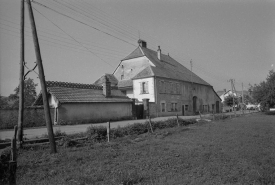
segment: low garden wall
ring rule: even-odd
[[[32,127],[45,126],[46,124],[44,113],[44,108],[42,107],[30,107],[24,109],[24,116],[23,127]],[[14,128],[14,126],[18,124],[18,109],[0,109],[0,129],[10,129]],[[52,120],[53,120],[54,114],[54,110],[52,107],[50,110]]]

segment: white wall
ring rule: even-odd
[[[149,77],[151,78],[146,78],[133,80],[133,92],[134,90],[133,94],[134,98],[138,99],[140,101],[145,98],[149,98],[149,102],[155,102],[155,98],[154,79],[153,77]],[[148,94],[142,94],[140,93],[141,89],[140,88],[140,83],[142,82],[148,82]]]
[[[58,106],[58,102],[55,97],[51,94],[50,93],[49,102],[49,106],[52,107],[56,108]]]
[[[127,96],[132,99],[133,98],[134,98],[133,90],[126,90],[126,96]]]

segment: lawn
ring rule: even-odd
[[[108,143],[104,142],[98,143],[86,143],[71,147],[58,147],[58,153],[50,155],[48,147],[39,147],[20,150],[20,154],[18,159],[17,180],[18,184],[77,184],[81,185],[90,184],[129,184],[152,184],[156,185],[169,184],[169,185],[178,184],[275,184],[275,119],[274,115],[266,115],[259,113],[236,118],[204,123],[198,123],[184,127],[180,127],[158,130],[153,134],[149,134],[135,135],[116,139]]]

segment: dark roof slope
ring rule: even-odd
[[[133,84],[132,79],[128,80],[122,80],[118,82],[118,87],[119,89],[126,88],[124,89],[131,88],[133,87]]]
[[[104,75],[99,78],[99,79],[94,82],[94,85],[102,85],[105,79],[105,75],[106,76],[111,84],[111,86],[117,86],[118,82],[118,81],[114,75],[112,74],[104,74]]]
[[[136,58],[144,56],[143,52],[142,52],[140,47],[137,47],[135,50],[123,59],[122,58],[122,62],[124,60],[133,59],[131,58]]]
[[[102,90],[102,86],[98,86],[89,84],[77,84],[73,83],[55,82],[48,81],[46,82],[47,86],[48,93],[52,94],[60,103],[81,103],[102,102],[131,102],[131,99],[130,99],[119,90],[116,88],[112,88],[111,92],[111,96],[107,98],[103,95]],[[40,93],[37,98],[33,104],[33,106],[42,105],[43,103],[42,98],[42,94]]]
[[[155,76],[173,79],[191,82],[210,86],[210,84],[205,81],[178,62],[171,57],[167,55],[161,54],[161,60],[159,60],[157,56],[157,52],[147,48],[143,47],[138,47],[135,51],[136,54],[139,49],[140,53],[144,53],[143,57],[144,56],[145,56],[157,67],[151,66],[150,66],[146,68],[136,75],[133,79],[144,78],[144,77]],[[132,55],[130,54],[124,60],[128,59],[135,58],[136,55]]]

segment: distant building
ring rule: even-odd
[[[132,119],[132,100],[127,97],[119,90],[115,87],[111,87],[111,83],[105,75],[100,85],[82,84],[59,82],[46,81],[50,108],[51,107],[55,109],[54,117],[53,119],[55,124],[70,123],[84,123],[101,122],[111,120]],[[43,105],[42,94],[40,93],[34,103],[33,106]]]
[[[213,111],[217,113],[221,111],[221,100],[214,90],[212,86],[168,55],[162,54],[160,46],[156,52],[148,48],[147,49],[147,44],[144,40],[139,40],[139,46],[131,53],[122,60],[115,70],[113,74],[118,81],[118,88],[125,93],[128,97],[136,100],[136,104],[143,104],[145,99],[149,99],[149,110],[151,116],[170,116],[178,114],[181,115],[191,115],[198,114],[200,112],[208,113]]]

